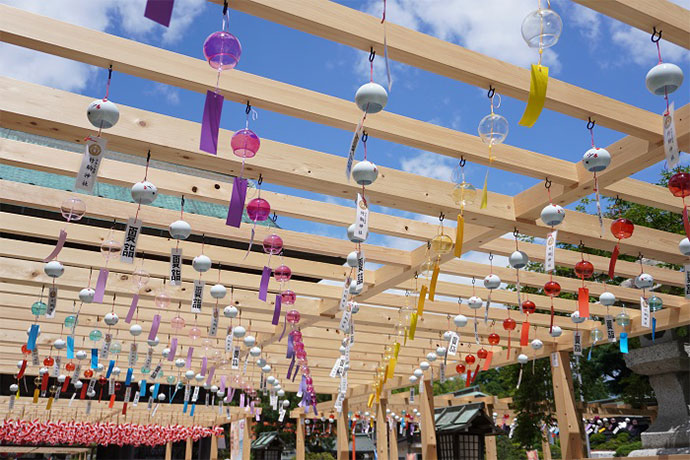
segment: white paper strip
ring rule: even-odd
[[[45,317],[51,319],[55,317],[55,314],[58,294],[58,290],[57,286],[50,286],[48,293],[48,302]]]
[[[181,280],[182,248],[171,248],[170,265],[170,285],[179,286],[181,285]]]
[[[369,210],[367,204],[360,193],[358,193],[357,198],[357,209],[354,236],[359,239],[366,240],[368,236],[368,224]]]
[[[85,147],[85,152],[83,156],[79,171],[75,181],[75,189],[86,191],[91,193],[96,182],[99,167],[101,161],[105,154],[107,142],[105,138],[99,137],[94,138],[90,137],[86,140]]]
[[[650,308],[648,303],[644,297],[640,297],[641,320],[641,326],[643,327],[650,328],[651,326],[650,312]]]
[[[672,102],[669,107],[669,113],[663,116],[663,120],[664,148],[667,166],[666,166],[669,170],[675,167],[679,161],[679,151],[675,128],[674,111],[674,103]]]
[[[198,279],[194,281],[193,290],[193,295],[191,307],[191,313],[200,313],[202,305],[205,281]]]
[[[546,243],[545,266],[545,270],[547,273],[555,270],[555,251],[557,240],[557,235],[558,231],[555,230],[547,234]]]
[[[141,230],[142,222],[141,220],[130,217],[128,220],[124,235],[124,240],[122,246],[120,257],[120,261],[128,264],[132,264],[136,255],[136,248],[139,235]]]
[[[607,337],[608,341],[612,343],[616,342],[616,339],[614,327],[614,319],[612,315],[606,315],[605,318],[605,323],[607,331]]]
[[[576,356],[582,356],[582,348],[581,335],[581,331],[577,330],[575,330],[573,336],[573,354]]]

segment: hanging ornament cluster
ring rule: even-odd
[[[519,124],[523,126],[532,127],[537,120],[544,106],[548,81],[548,67],[542,65],[542,59],[544,50],[555,45],[559,40],[563,26],[561,18],[555,11],[551,9],[550,0],[546,0],[547,8],[542,8],[542,0],[538,0],[538,9],[527,15],[522,22],[521,30],[522,36],[529,47],[538,49],[539,57],[538,64],[531,66],[530,81],[530,88],[528,102]]]
[[[485,277],[483,282],[485,287],[489,292],[487,299],[486,304],[484,319],[485,324],[488,323],[488,316],[489,310],[491,303],[491,297],[494,290],[499,288],[501,284],[501,280],[499,276],[493,273],[493,259],[494,257],[492,253],[489,252],[490,274]]]
[[[678,141],[676,136],[674,112],[674,104],[669,102],[669,94],[673,93],[682,85],[684,77],[681,68],[674,64],[670,63],[664,63],[661,56],[660,41],[662,37],[662,30],[658,30],[654,26],[651,37],[651,41],[656,45],[658,56],[658,63],[647,74],[645,80],[647,89],[654,95],[664,97],[666,104],[665,110],[663,114],[663,137],[666,162],[666,167],[670,169],[675,167],[679,161],[679,153]]]
[[[581,256],[581,260],[576,263],[574,269],[576,276],[582,280],[582,285],[578,290],[578,311],[579,315],[583,320],[589,317],[589,290],[585,285],[585,279],[588,279],[592,277],[594,273],[594,267],[592,263],[584,259],[584,245],[582,242],[580,245]]]
[[[690,221],[688,215],[688,209],[685,201],[686,197],[690,195],[690,173],[679,171],[671,176],[668,182],[668,188],[673,196],[682,198],[683,206],[682,218],[686,236],[679,246],[681,253],[685,254],[686,252],[690,252],[687,247],[684,246],[684,241],[688,241],[690,237]]]
[[[478,126],[478,133],[483,142],[488,145],[489,166],[486,173],[482,195],[480,209],[486,209],[488,200],[488,180],[489,170],[493,162],[494,158],[492,149],[494,145],[502,144],[507,136],[509,128],[508,122],[506,118],[498,114],[494,113],[494,110],[499,108],[501,104],[501,99],[499,94],[498,104],[494,108],[494,99],[496,96],[495,89],[491,86],[487,94],[490,100],[490,114],[485,116],[480,122]]]

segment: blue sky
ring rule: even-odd
[[[563,17],[564,29],[560,42],[544,57],[553,77],[658,113],[664,109],[663,99],[650,94],[644,86],[644,75],[656,62],[656,52],[647,32],[638,31],[565,0],[554,0],[553,7]],[[314,36],[230,10],[230,31],[240,38],[244,50],[238,69],[352,101],[357,87],[368,80],[367,54]],[[480,3],[468,0],[388,0],[388,19],[527,68],[538,56],[522,40],[519,27],[525,13],[536,8],[537,0],[487,0]],[[202,59],[201,46],[206,36],[221,27],[221,7],[201,0],[177,0],[172,26],[168,31],[142,17],[145,0],[106,1],[64,0],[50,3],[21,0],[1,1],[61,19],[155,45]],[[476,135],[478,121],[490,111],[485,90],[393,62],[393,87],[386,110]],[[509,144],[576,162],[590,144],[585,122],[547,110],[531,130],[516,125],[526,103],[504,97],[499,112],[510,121]],[[0,44],[0,73],[96,97],[103,95],[107,71]],[[203,105],[203,95],[115,73],[111,91],[111,101],[199,122]],[[352,133],[261,110],[252,127],[261,137],[344,156]],[[457,160],[370,138],[369,158],[377,164],[447,180]],[[489,190],[513,196],[538,181],[494,169],[490,175]],[[284,227],[345,238],[344,229],[280,217],[279,224]],[[244,106],[226,101],[221,127],[234,131],[244,125]],[[690,54],[667,42],[661,42],[663,59],[680,65],[689,79]],[[338,1],[346,6],[379,15],[381,0]],[[267,189],[346,204],[348,202],[272,185],[268,176],[263,184]],[[625,135],[597,126],[595,132],[598,146],[605,146]],[[468,180],[480,188],[486,170],[484,166],[467,164]],[[672,97],[677,107],[689,103],[688,81]],[[654,182],[662,165],[655,165],[634,177]],[[382,236],[373,236],[369,242],[414,247]],[[377,57],[376,79],[383,84],[382,59]],[[690,0],[677,0],[688,9]],[[384,210],[414,218],[419,216]]]

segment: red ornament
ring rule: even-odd
[[[65,365],[65,369],[70,372],[72,372],[74,371],[76,367],[74,363],[73,362],[69,362]]]
[[[87,378],[91,378],[93,375],[93,370],[89,369],[86,369],[84,372],[84,377]]]
[[[611,231],[614,237],[620,240],[628,238],[632,236],[634,229],[634,224],[630,220],[623,218],[619,218],[614,221],[611,225]]]
[[[27,355],[27,356],[31,354],[31,353],[30,349],[29,351],[26,344],[23,344],[21,348],[23,355]]]
[[[470,365],[474,364],[476,360],[474,356],[470,354],[465,357],[465,362]]]
[[[560,294],[561,288],[560,284],[554,281],[548,281],[544,286],[544,291],[547,295],[552,296],[557,296]]]
[[[458,374],[462,374],[465,372],[466,368],[464,364],[460,363],[459,362],[456,366],[456,371]]]
[[[52,357],[48,357],[43,360],[43,362],[44,366],[49,367],[54,365],[54,360]]]
[[[525,300],[522,304],[522,309],[525,314],[531,314],[535,312],[536,308],[536,306],[534,302],[529,300]]]
[[[506,318],[503,322],[503,328],[508,331],[511,331],[515,329],[516,327],[516,321],[511,318]]]
[[[477,351],[477,356],[481,359],[486,359],[488,355],[488,351],[486,349],[482,348]]]
[[[103,376],[102,376],[98,379],[98,383],[101,385],[103,385],[107,383],[107,379]]]
[[[575,272],[578,277],[583,280],[592,277],[594,270],[593,264],[590,261],[582,260],[575,264]]]
[[[669,190],[675,197],[679,197],[683,198],[689,196],[690,196],[690,173],[682,172],[678,172],[672,176],[669,180],[668,185]]]
[[[488,341],[490,345],[498,345],[500,341],[500,337],[499,335],[495,333],[491,333],[488,337]]]

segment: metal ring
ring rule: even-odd
[[[375,57],[376,53],[373,47],[370,48],[369,62],[373,62]]]
[[[658,30],[658,32],[655,26],[653,28],[653,32],[650,39],[654,43],[658,43],[662,37],[662,30]]]
[[[492,99],[494,96],[495,92],[495,88],[491,85],[490,84],[489,89],[487,95],[488,98]]]
[[[592,120],[591,117],[588,117],[587,129],[590,130],[592,130],[594,127],[596,123],[596,121]]]
[[[546,176],[545,183],[545,187],[548,191],[550,189],[552,184],[551,180],[547,177]]]

